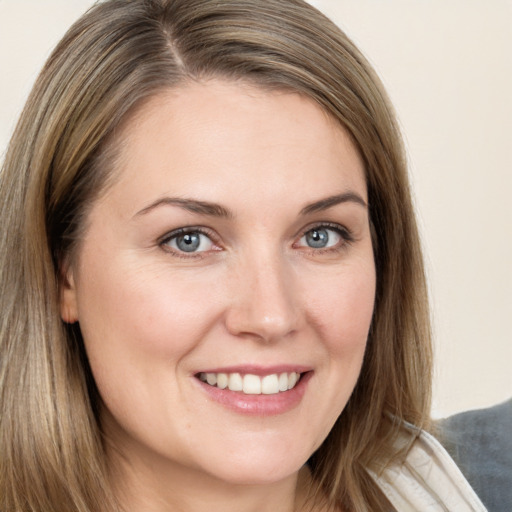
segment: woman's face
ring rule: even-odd
[[[60,303],[64,321],[79,321],[92,371],[103,402],[101,414],[104,429],[122,460],[138,474],[169,473],[241,483],[275,482],[295,474],[326,436],[349,399],[360,372],[374,303],[375,277],[363,164],[349,137],[315,103],[297,94],[265,91],[246,85],[211,80],[154,96],[124,128],[115,182],[93,205],[77,256],[68,269]]]

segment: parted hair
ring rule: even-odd
[[[402,142],[395,115],[377,75],[354,44],[337,26],[303,0],[108,0],[95,5],[73,25],[50,56],[34,86],[9,144],[0,176],[0,510],[7,512],[101,512],[118,510],[110,488],[101,425],[97,414],[99,399],[85,354],[78,324],[67,326],[59,315],[59,283],[62,263],[79,243],[90,206],[114,177],[113,170],[121,124],[151,97],[166,89],[215,78],[247,82],[263,88],[298,92],[310,98],[347,130],[364,160],[377,279],[375,306],[362,372],[350,400],[323,444],[309,459],[313,480],[332,506],[358,511],[386,509],[385,501],[367,470],[378,472],[400,455],[394,444],[404,421],[425,428],[430,408],[431,348],[425,279]]]

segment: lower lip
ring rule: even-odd
[[[302,374],[298,383],[290,390],[269,395],[263,394],[253,395],[227,389],[221,389],[203,382],[196,378],[197,382],[212,400],[238,413],[256,416],[271,416],[285,413],[296,407],[300,402],[305,393],[308,382],[311,377],[313,372],[310,371]]]

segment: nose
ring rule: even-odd
[[[225,318],[227,330],[235,336],[254,339],[259,341],[272,342],[289,337],[298,329],[300,318],[294,273],[292,268],[281,258],[274,256],[273,258],[267,257],[254,258],[242,265],[232,274],[231,285],[228,287],[231,295],[230,305]]]

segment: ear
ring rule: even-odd
[[[75,281],[72,266],[65,262],[61,269],[59,288],[59,296],[60,314],[63,321],[67,323],[72,324],[78,321],[78,313]]]

